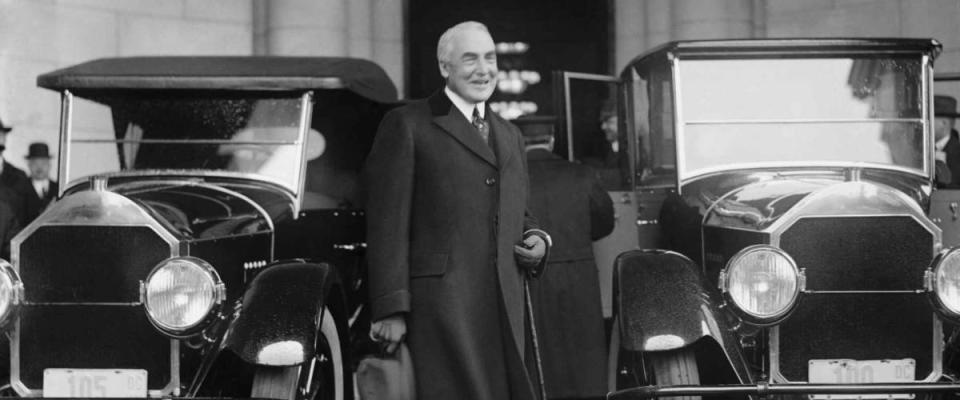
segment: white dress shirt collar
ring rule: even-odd
[[[471,103],[454,92],[447,86],[444,86],[444,92],[453,104],[465,117],[468,121],[472,122],[473,118],[473,110],[478,109],[481,118],[485,118],[485,102],[475,103]]]

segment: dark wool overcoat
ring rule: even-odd
[[[29,209],[28,199],[33,189],[29,179],[23,171],[10,164],[6,161],[3,161],[3,169],[0,173],[0,200],[6,203],[12,211],[16,219],[18,225],[24,226],[28,223]]]
[[[547,393],[550,398],[603,397],[607,391],[607,351],[598,274],[591,242],[610,234],[614,228],[614,208],[608,193],[602,188],[594,170],[586,166],[569,162],[544,149],[534,149],[527,154],[531,194],[530,211],[537,216],[540,227],[552,235],[553,244],[546,274],[532,283],[535,315],[542,356]]]
[[[32,181],[30,181],[30,189],[26,196],[27,198],[27,215],[22,225],[27,225],[43,212],[56,197],[58,192],[58,182],[49,179],[48,184],[48,189],[45,196],[40,196],[33,187]]]
[[[944,152],[946,153],[946,163],[949,168],[951,177],[951,182],[945,186],[953,189],[960,188],[960,134],[958,134],[957,130],[951,130],[950,134],[950,138],[944,148]]]
[[[416,101],[389,112],[381,123],[365,171],[370,302],[374,321],[396,313],[406,313],[407,337],[414,365],[419,399],[526,399],[534,397],[533,387],[523,364],[525,340],[525,316],[521,272],[516,265],[513,246],[520,241],[526,229],[535,228],[535,221],[527,215],[528,184],[520,131],[487,108],[485,117],[490,128],[491,145],[486,144],[475,129],[442,91],[427,99]]]

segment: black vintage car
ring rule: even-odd
[[[0,282],[3,317],[10,341],[10,386],[18,397],[189,397],[202,396],[325,399],[353,398],[351,341],[363,335],[363,266],[364,230],[357,176],[382,115],[397,101],[397,90],[380,67],[368,61],[338,58],[221,57],[146,57],[96,60],[38,76],[38,86],[60,92],[62,116],[59,157],[60,199],[13,239],[11,263],[4,262]]]
[[[960,390],[955,377],[960,314],[960,249],[942,246],[940,229],[928,215],[934,184],[932,87],[933,63],[941,47],[936,41],[917,39],[784,39],[674,42],[633,60],[620,76],[620,128],[630,137],[641,238],[656,248],[621,253],[614,264],[613,303],[615,322],[610,358],[612,398],[680,396],[736,397],[784,395],[820,399],[905,398]]]

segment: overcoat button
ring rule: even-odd
[[[491,186],[495,184],[496,183],[496,179],[492,177],[485,179],[485,181],[486,185]]]

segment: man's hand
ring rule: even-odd
[[[518,264],[522,267],[528,270],[535,268],[544,256],[546,251],[546,244],[540,236],[536,235],[528,235],[523,241],[523,245],[515,245],[514,250],[517,257]]]
[[[404,316],[400,314],[395,314],[372,323],[370,331],[370,337],[375,341],[380,342],[386,345],[386,352],[390,354],[394,353],[405,336],[407,330]]]

